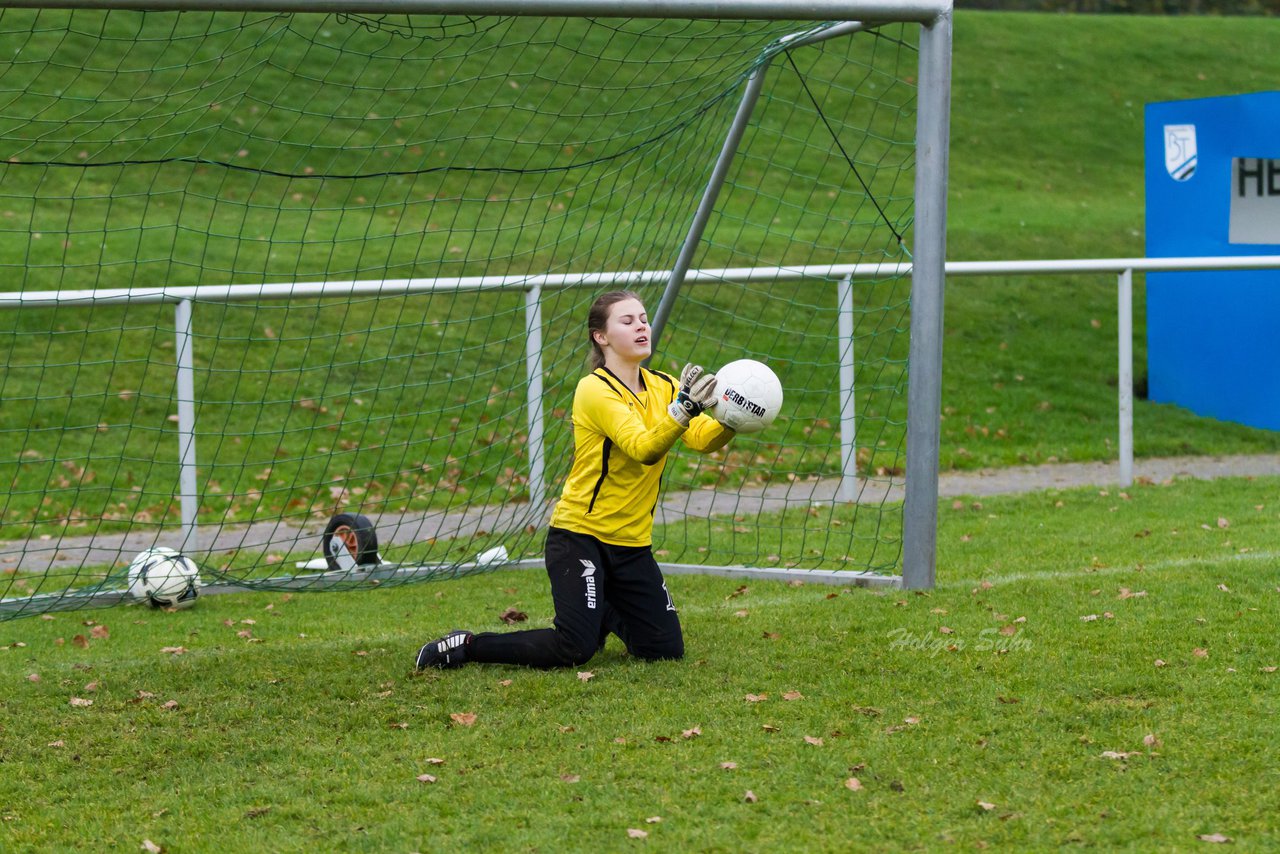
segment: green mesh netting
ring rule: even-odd
[[[520,277],[671,269],[751,72],[769,62],[763,93],[693,260],[695,269],[764,268],[907,260],[912,212],[916,56],[913,26],[893,25],[784,50],[786,35],[826,28],[812,23],[4,10],[0,18],[0,290],[27,295],[0,303],[0,478],[0,618],[114,600],[132,555],[157,544],[181,547],[198,560],[204,583],[262,588],[333,587],[334,573],[297,567],[319,555],[319,532],[335,512],[363,513],[376,523],[383,560],[416,571],[350,574],[338,586],[417,580],[479,570],[476,555],[501,545],[513,561],[539,558],[547,509],[573,453],[566,410],[585,363],[585,309],[600,291],[632,286],[655,312],[666,284],[658,277],[539,288],[542,452],[530,438],[529,294]],[[744,283],[728,275],[701,276],[683,286],[652,364],[675,372],[687,359],[714,367],[742,356],[769,362],[785,383],[786,412],[765,434],[741,437],[710,459],[679,450],[669,459],[654,546],[664,562],[896,571],[900,553],[908,282],[894,277],[852,283],[858,479],[841,490],[841,409],[836,281],[775,276]],[[175,304],[158,289],[200,287],[191,296],[195,458],[194,530],[182,527]],[[326,286],[254,296],[213,287],[305,284]],[[490,276],[483,287],[440,280]]]

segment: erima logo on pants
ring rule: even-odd
[[[580,561],[584,567],[581,577],[586,579],[586,604],[589,609],[596,609],[596,586],[594,576],[597,567],[590,560],[580,559]]]

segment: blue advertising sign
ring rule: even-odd
[[[1149,257],[1270,255],[1280,253],[1280,91],[1150,104],[1145,109],[1146,250]],[[1199,414],[1269,429],[1280,429],[1280,274],[1276,271],[1148,273],[1147,277],[1148,384],[1150,400],[1178,404]]]

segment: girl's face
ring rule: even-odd
[[[651,332],[644,306],[637,299],[627,299],[614,304],[603,332],[594,332],[595,339],[604,352],[607,361],[611,354],[625,362],[638,364],[648,358],[652,353]]]

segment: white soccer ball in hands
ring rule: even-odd
[[[766,364],[750,359],[740,359],[727,364],[716,373],[717,383],[715,395],[716,403],[708,412],[720,423],[740,433],[755,433],[764,430],[773,423],[783,403],[783,389],[778,377]]]
[[[172,549],[164,547],[156,547],[142,552],[131,562],[128,571],[128,594],[134,599],[148,602],[152,607],[180,609],[192,606],[197,598],[199,586],[198,566],[191,559]]]

